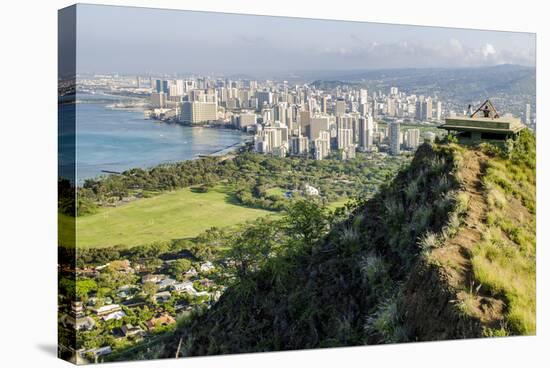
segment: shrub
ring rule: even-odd
[[[418,193],[419,188],[418,185],[418,179],[411,181],[407,187],[406,186],[405,191],[406,199],[410,202],[412,202],[416,197]]]
[[[422,204],[419,208],[414,211],[411,222],[411,226],[417,234],[421,233],[423,231],[430,225],[432,214],[432,208]]]
[[[421,238],[419,244],[421,250],[424,251],[430,251],[438,247],[440,244],[437,234],[434,233],[430,231],[427,231]]]
[[[374,254],[370,254],[364,257],[360,263],[360,270],[364,280],[370,283],[374,284],[383,277],[385,277],[388,270],[387,266],[382,257]]]
[[[393,343],[398,342],[399,323],[397,302],[396,302],[395,298],[390,298],[380,303],[375,313],[367,317],[365,328],[368,334],[378,336],[379,340],[378,343]]]
[[[458,232],[459,228],[461,224],[461,220],[459,216],[456,212],[454,212],[450,214],[449,219],[447,223],[444,227],[442,231],[444,237],[447,238],[451,238],[455,236]]]

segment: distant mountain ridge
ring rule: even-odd
[[[315,77],[310,84],[320,89],[329,89],[338,86],[348,85],[356,88],[361,85],[372,91],[389,91],[389,88],[394,86],[409,94],[437,96],[444,101],[449,101],[466,106],[471,103],[491,98],[495,100],[499,106],[508,108],[512,112],[519,115],[526,103],[530,103],[534,112],[536,105],[536,68],[524,66],[507,64],[487,67],[465,68],[392,69],[323,73],[322,78]]]

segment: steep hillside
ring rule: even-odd
[[[239,277],[210,309],[187,319],[165,343],[132,357],[174,357],[329,347],[535,333],[535,141],[532,133],[525,132],[515,144],[502,149],[488,145],[466,147],[451,143],[426,145],[419,148],[411,164],[401,171],[370,200],[358,203],[352,213],[333,222],[326,234],[319,239],[299,237],[285,250],[263,261],[262,265]],[[275,230],[266,239],[278,238]]]

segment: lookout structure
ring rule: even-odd
[[[501,117],[490,100],[486,100],[472,113],[470,105],[468,115],[450,117],[445,119],[445,123],[438,127],[447,130],[449,133],[454,132],[459,141],[466,143],[475,143],[483,140],[496,141],[502,141],[514,137],[527,126],[521,123],[520,119],[512,116],[507,116]]]

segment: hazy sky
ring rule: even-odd
[[[508,63],[535,66],[535,35],[528,33],[471,30],[340,21],[317,20],[185,11],[91,5],[77,5],[77,72],[164,73],[275,73],[311,70],[338,70],[417,67],[459,67],[492,65]]]

